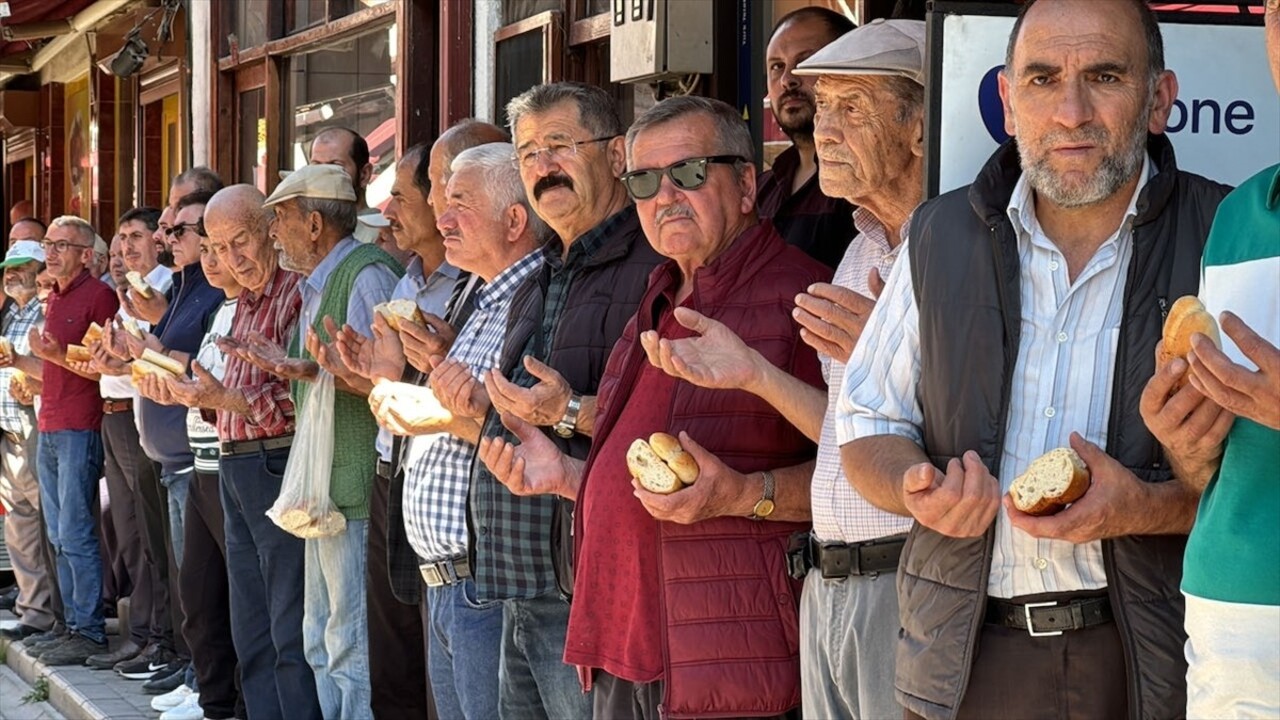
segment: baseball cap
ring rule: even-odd
[[[0,269],[16,266],[29,262],[45,262],[45,254],[41,246],[38,242],[30,240],[19,240],[9,247],[4,259],[0,264]]]
[[[284,201],[302,197],[315,199],[336,200],[353,202],[357,200],[350,176],[339,166],[327,164],[309,164],[290,173],[285,177],[266,200],[264,206],[271,206]]]
[[[797,75],[899,75],[923,85],[926,41],[925,22],[916,20],[886,19],[880,18],[852,30],[824,47],[799,64],[793,73]]]
[[[357,215],[357,221],[361,224],[366,225],[373,228],[378,229],[390,226],[390,221],[380,212],[375,209],[371,209],[371,211]]]

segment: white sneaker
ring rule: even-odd
[[[203,711],[198,701],[199,697],[198,693],[190,693],[181,704],[165,712],[160,715],[160,720],[203,720],[204,716]]]
[[[183,704],[189,696],[193,694],[192,689],[185,685],[179,685],[176,689],[156,697],[151,702],[152,709],[160,712],[164,712],[170,710]]]

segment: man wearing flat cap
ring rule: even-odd
[[[810,489],[814,529],[793,538],[790,569],[805,581],[801,605],[801,671],[804,714],[825,718],[883,718],[902,713],[894,695],[893,655],[899,626],[895,574],[909,520],[875,508],[853,489],[841,467],[836,410],[846,366],[883,281],[899,253],[911,213],[922,197],[924,22],[909,20],[877,20],[848,33],[799,64],[795,74],[817,75],[815,135],[822,192],[854,204],[853,222],[858,232],[845,252],[831,284],[817,283],[796,298],[795,316],[803,339],[818,351],[828,389],[815,388],[771,364],[720,323],[708,319],[701,338],[671,343],[672,355],[680,359],[690,381],[706,387],[743,387],[768,402],[820,445]]]
[[[301,283],[302,304],[297,331],[287,349],[278,345],[252,342],[238,352],[257,365],[293,382],[291,393],[300,420],[299,433],[307,430],[309,384],[319,376],[313,353],[331,340],[327,327],[340,328],[345,324],[367,336],[373,323],[374,306],[389,300],[404,268],[375,244],[359,243],[352,235],[357,223],[357,201],[349,174],[338,165],[307,165],[287,176],[263,204],[276,212],[270,231],[282,266],[306,277]],[[362,391],[337,380],[331,410],[334,442],[329,494],[333,509],[345,517],[345,530],[334,536],[305,540],[303,644],[307,659],[314,672],[323,717],[361,718],[371,714],[367,651],[366,596],[364,588],[371,482],[374,472],[376,426]]]

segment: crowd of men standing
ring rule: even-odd
[[[999,82],[1010,140],[964,189],[923,201],[925,24],[877,20],[857,29],[834,12],[809,7],[780,19],[766,50],[770,105],[794,144],[760,175],[741,114],[715,99],[665,98],[626,127],[606,91],[572,82],[536,86],[507,105],[508,128],[468,119],[399,157],[387,207],[368,209],[369,149],[355,132],[330,128],[269,196],[198,167],[174,178],[167,208],[125,212],[109,247],[83,219],[15,217],[5,260],[0,393],[6,538],[17,574],[20,626],[3,631],[48,665],[84,664],[144,681],[162,718],[542,718],[773,717],[855,718],[1268,717],[1280,714],[1280,570],[1269,553],[1279,541],[1280,491],[1272,478],[1280,453],[1280,167],[1268,168],[1236,190],[1178,169],[1164,128],[1178,91],[1153,14],[1138,0],[1038,0],[1022,7]],[[271,519],[295,442],[318,416],[333,430],[328,499],[345,522],[341,533],[302,540]],[[1002,496],[1035,456],[1069,444],[1090,467],[1090,490],[1058,515],[1030,517]],[[645,490],[626,467],[631,442],[659,431],[674,434],[699,467],[696,482],[665,496]],[[1162,323],[1173,300],[1197,293],[1223,326],[1222,348],[1197,335],[1189,357],[1157,365]],[[108,652],[103,608],[127,595],[129,638]],[[164,355],[187,370],[175,378],[132,372],[147,353]],[[1266,10],[1268,52],[1280,91],[1280,6]],[[373,308],[392,299],[413,302],[422,321],[392,324]],[[93,322],[103,329],[84,359],[67,356]],[[144,277],[150,293],[125,282],[126,270]]]

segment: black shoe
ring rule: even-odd
[[[41,653],[39,659],[44,665],[53,666],[82,665],[91,656],[104,652],[107,648],[107,642],[95,642],[84,636],[77,633],[72,635],[66,640]]]
[[[142,685],[142,690],[145,694],[154,695],[164,694],[172,691],[184,683],[188,663],[180,660],[175,660],[168,665],[166,669],[156,673],[154,677]]]
[[[0,629],[0,636],[13,641],[24,641],[30,637],[40,634],[43,632],[38,628],[24,624],[19,624],[10,628]]]
[[[88,658],[85,664],[94,669],[112,669],[118,664],[122,664],[133,660],[144,650],[138,647],[133,641],[129,640],[116,650],[112,652],[96,655]]]
[[[151,644],[133,659],[116,664],[114,668],[118,674],[127,679],[136,680],[147,680],[152,678],[159,672],[164,669],[177,658],[172,651],[153,644]]]
[[[10,594],[0,594],[0,611],[12,611],[15,609],[17,597],[17,592]]]

